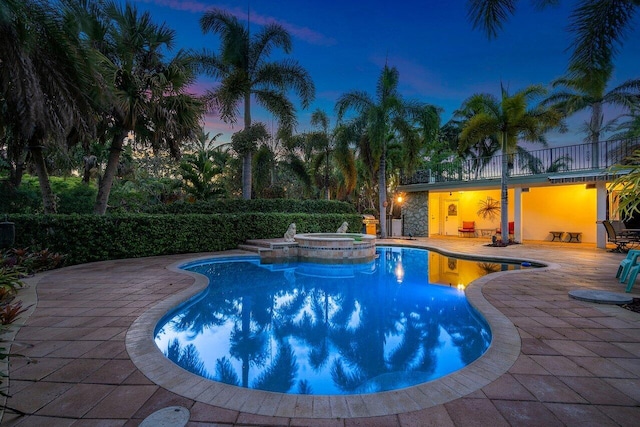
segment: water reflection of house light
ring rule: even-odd
[[[404,278],[404,274],[405,274],[403,267],[401,263],[398,263],[396,267],[395,272],[396,278],[398,283],[402,283]]]

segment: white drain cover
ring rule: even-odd
[[[173,406],[158,410],[147,417],[143,421],[138,427],[182,427],[186,425],[190,417],[190,413],[188,409],[180,406]]]

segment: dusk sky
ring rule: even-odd
[[[400,90],[405,98],[433,104],[443,109],[443,124],[466,98],[475,93],[499,94],[501,81],[511,94],[531,84],[547,85],[554,79],[563,75],[570,55],[570,37],[567,27],[575,1],[562,0],[560,6],[537,11],[528,0],[519,1],[516,13],[504,27],[497,39],[489,40],[485,34],[473,28],[467,17],[466,0],[340,1],[328,0],[253,0],[249,3],[251,28],[257,30],[266,22],[277,22],[284,26],[292,36],[294,47],[291,56],[309,71],[316,87],[316,99],[308,110],[298,110],[298,132],[308,130],[310,114],[317,108],[327,111],[335,125],[334,110],[335,102],[342,93],[360,89],[374,96],[376,82],[386,61],[400,72]],[[228,11],[246,23],[249,1],[173,0],[135,0],[140,11],[150,11],[155,23],[164,23],[176,31],[177,48],[217,49],[219,37],[213,33],[203,34],[198,21],[207,9],[214,7]],[[636,16],[634,30],[629,33],[617,57],[613,79],[609,89],[627,80],[640,77],[640,17]],[[570,121],[570,132],[563,135],[549,135],[551,145],[565,145],[582,142],[585,136],[579,128],[585,117],[577,117]],[[207,118],[206,129],[212,133],[224,133],[218,141],[227,142],[232,132],[242,129],[242,120],[232,128],[212,115]],[[271,117],[254,107],[254,120],[273,125]],[[212,87],[214,80],[202,76],[195,91]],[[275,59],[283,56],[279,51],[270,56]],[[608,119],[617,114],[610,111]]]

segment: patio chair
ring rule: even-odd
[[[605,220],[601,222],[604,226],[607,233],[607,238],[608,242],[615,244],[617,247],[610,251],[615,252],[627,252],[627,245],[632,241],[627,237],[622,234],[616,233],[614,228],[610,221]]]
[[[508,222],[508,229],[509,239],[511,239],[514,237],[515,229],[515,223],[513,222]],[[501,235],[501,228],[497,228],[499,229],[496,229],[496,235]]]
[[[631,268],[638,264],[640,257],[640,250],[629,250],[626,258],[622,260],[620,264],[617,272],[615,277],[618,278],[620,283],[625,283],[629,275]]]
[[[458,233],[462,235],[464,237],[466,236],[471,237],[475,237],[476,233],[475,226],[475,222],[473,221],[463,221],[462,226],[461,228],[458,228]]]
[[[632,266],[629,272],[628,282],[627,283],[626,292],[631,292],[640,271],[640,264],[634,264],[636,265]]]

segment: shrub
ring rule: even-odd
[[[216,251],[233,249],[248,239],[282,237],[291,222],[296,222],[298,232],[333,232],[345,221],[351,224],[350,229],[357,232],[363,223],[359,214],[257,213],[235,213],[231,214],[196,214],[174,215],[122,214],[104,216],[90,215],[11,215],[10,220],[16,224],[16,246],[34,249],[47,248],[51,252],[67,253],[67,264],[73,264],[111,259]]]

